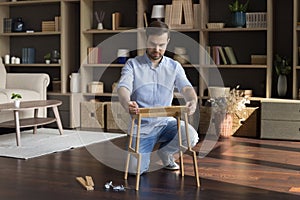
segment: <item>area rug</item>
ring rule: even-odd
[[[0,135],[0,156],[5,157],[9,157],[23,159],[27,159],[36,157],[52,153],[57,152],[68,150],[74,148],[82,147],[96,143],[102,142],[125,136],[126,135],[118,133],[96,132],[88,131],[68,130],[64,130],[63,135],[60,135],[58,129],[44,128],[40,128],[37,130],[37,134],[33,134],[32,130],[28,130],[21,132],[21,146],[18,147],[16,144],[16,134],[12,133]]]

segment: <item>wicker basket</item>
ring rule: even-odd
[[[80,107],[81,129],[82,128],[104,128],[104,105],[106,105],[102,102],[81,102]]]
[[[106,109],[106,127],[107,131],[123,132],[127,132],[129,124],[130,124],[130,116],[124,109],[119,102],[106,102],[107,106]]]
[[[207,28],[210,29],[217,29],[224,28],[225,24],[226,23],[207,23]]]

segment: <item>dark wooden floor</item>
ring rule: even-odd
[[[0,199],[18,200],[25,199],[35,200],[82,199],[86,200],[91,199],[150,199],[183,199],[187,200],[194,199],[206,200],[211,199],[249,200],[266,199],[300,199],[300,193],[288,191],[293,187],[300,187],[300,142],[261,140],[232,137],[234,138],[219,140],[212,152],[203,158],[198,158],[199,172],[201,179],[201,188],[196,188],[193,174],[192,161],[189,156],[185,156],[186,174],[183,179],[178,172],[172,172],[161,169],[141,176],[140,191],[133,190],[135,178],[131,175],[126,183],[123,177],[123,172],[111,168],[104,165],[92,156],[86,148],[80,148],[27,160],[21,160],[9,158],[0,158]],[[75,176],[91,175],[95,183],[95,191],[86,191],[76,182]],[[124,192],[105,191],[104,184],[111,180],[115,184],[123,184],[130,188]],[[113,144],[122,146],[124,139],[116,139]],[[102,143],[100,150],[106,151],[108,143]],[[109,152],[105,152],[109,158]],[[200,148],[201,143],[196,147]]]

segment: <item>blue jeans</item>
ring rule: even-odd
[[[177,126],[177,120],[169,120],[167,124],[163,126],[154,127],[153,131],[149,134],[141,134],[140,140],[139,153],[141,153],[141,167],[140,172],[141,174],[148,171],[150,163],[150,158],[155,145],[158,143],[160,144],[157,153],[162,161],[164,166],[166,166],[174,162],[174,154],[179,151],[179,144]],[[192,147],[196,145],[198,141],[198,134],[196,130],[189,124],[188,130],[189,130],[190,143]],[[137,159],[133,156],[131,156],[129,167],[129,173],[136,174],[137,166]],[[185,123],[181,120],[181,126],[182,144],[187,146],[187,143],[185,131]],[[136,138],[133,136],[133,147],[135,144]]]

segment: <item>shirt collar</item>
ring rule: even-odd
[[[145,52],[143,56],[146,62],[151,66],[152,66],[152,63],[148,56],[146,52]],[[164,63],[166,59],[165,56],[163,56],[158,66],[159,66]]]

